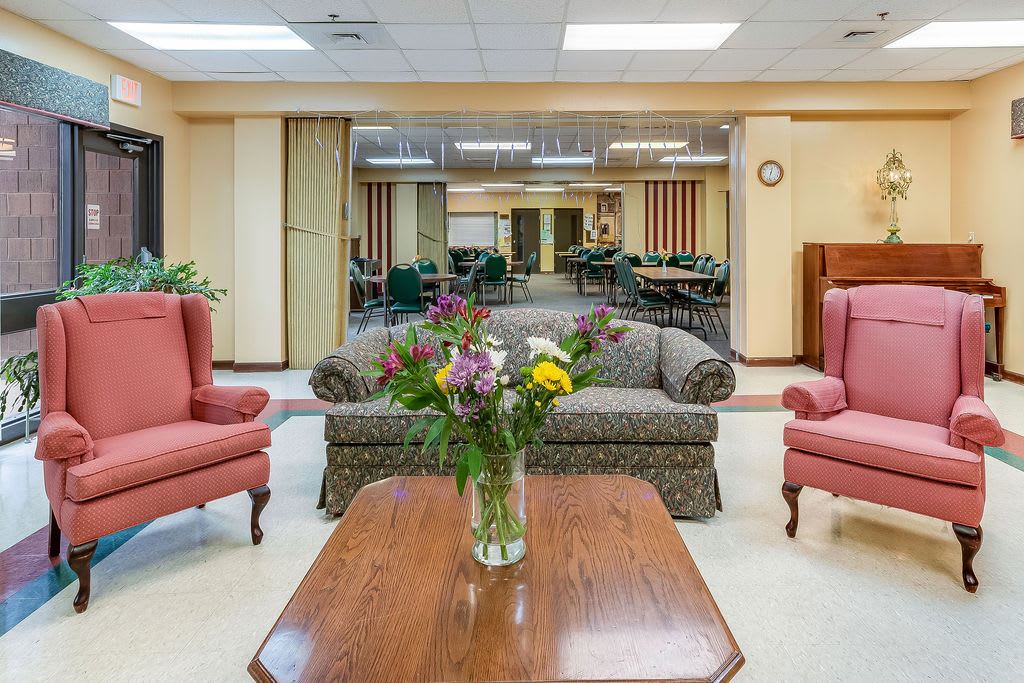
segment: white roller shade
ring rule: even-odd
[[[453,246],[495,246],[494,235],[496,216],[495,212],[461,212],[449,214],[449,234],[448,245]]]

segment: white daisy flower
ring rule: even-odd
[[[491,359],[491,368],[499,372],[502,368],[507,358],[507,351],[498,351],[492,350],[488,352]]]
[[[488,337],[485,343],[487,348],[491,348],[502,345],[502,340],[490,337]]]
[[[558,345],[553,341],[549,339],[540,337],[528,337],[527,342],[531,349],[530,356],[531,359],[538,355],[544,355],[556,360],[559,360],[566,363],[571,362],[571,356],[560,349]]]

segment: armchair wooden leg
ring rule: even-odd
[[[59,556],[60,552],[60,547],[61,531],[57,523],[54,513],[51,508],[50,512],[49,529],[48,556],[52,558]]]
[[[91,585],[91,576],[90,563],[97,547],[97,541],[93,541],[77,546],[69,545],[67,559],[69,566],[79,578],[79,590],[74,599],[73,605],[76,612],[81,613],[85,611],[89,604]]]
[[[791,519],[785,528],[787,534],[790,538],[794,538],[797,530],[799,513],[798,512],[798,496],[804,486],[785,481],[782,487],[782,493],[784,498],[789,506],[791,513]]]
[[[270,490],[266,485],[249,490],[248,492],[252,501],[251,528],[252,541],[254,545],[259,545],[263,537],[263,533],[259,525],[259,518],[262,511],[269,501],[271,494]]]
[[[953,530],[961,545],[962,553],[962,572],[965,589],[969,592],[976,593],[979,584],[973,569],[973,560],[981,546],[983,538],[981,527],[972,527],[953,523]]]

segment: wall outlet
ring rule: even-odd
[[[970,231],[968,237],[968,243],[972,243],[972,245],[975,241],[975,231]]]

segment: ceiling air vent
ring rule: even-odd
[[[367,40],[359,33],[348,33],[341,32],[337,33],[332,33],[331,35],[339,44],[369,44]]]
[[[870,42],[874,37],[878,35],[879,31],[862,30],[864,31],[850,31],[843,36],[843,41],[856,42]]]
[[[290,23],[289,27],[301,37],[315,47],[323,49],[346,49],[350,50],[371,49],[397,49],[395,43],[379,24],[372,22],[333,22],[306,22]]]

